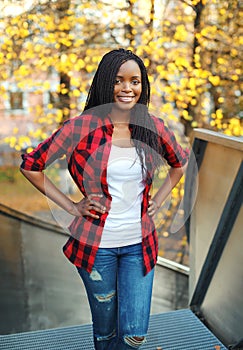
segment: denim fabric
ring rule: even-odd
[[[117,350],[138,349],[144,342],[132,337],[143,337],[145,339],[148,328],[151,300],[154,271],[154,269],[144,276],[143,269],[144,269],[143,262],[142,246],[141,243],[119,248],[100,248],[97,253],[94,266],[91,274],[81,268],[77,268],[86,288],[92,315],[95,350]]]

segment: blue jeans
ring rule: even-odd
[[[95,350],[118,350],[137,349],[144,343],[148,328],[150,311],[154,270],[150,271],[147,275],[143,275],[143,265],[142,246],[141,243],[119,248],[99,248],[91,274],[81,268],[77,269],[84,283],[86,289],[92,315]]]

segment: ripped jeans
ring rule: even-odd
[[[77,268],[80,275],[84,283],[86,289],[92,315],[95,350],[120,350],[137,349],[144,343],[148,328],[153,283],[154,269],[144,276],[143,271],[143,265],[142,246],[140,243],[120,248],[99,248],[91,275],[82,268]]]

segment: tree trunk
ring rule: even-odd
[[[63,114],[63,118],[61,124],[66,120],[70,118],[70,105],[71,101],[69,93],[70,93],[70,77],[64,72],[60,72],[60,82],[61,90],[66,88],[67,92],[65,93],[59,93],[59,103],[60,109],[61,109],[66,112],[64,113]],[[70,6],[71,0],[64,0],[60,1],[57,1],[55,5],[56,5],[57,12],[58,16],[60,22],[63,21]],[[68,49],[67,48],[63,43],[60,47],[60,56],[65,53],[66,53]],[[69,34],[69,30],[65,30],[64,32],[67,36]]]
[[[192,54],[192,67],[196,69],[195,64],[194,56],[196,52],[196,50],[199,45],[198,38],[197,40],[196,34],[200,31],[201,21],[202,12],[204,8],[203,0],[200,0],[193,8],[195,12],[194,27],[194,36]],[[192,131],[191,121],[186,120],[182,117],[182,122],[184,126],[185,130],[185,135],[189,137]],[[196,118],[195,107],[189,105],[187,108],[188,114],[192,116],[194,121]]]

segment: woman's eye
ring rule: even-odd
[[[116,79],[115,82],[115,84],[119,84],[121,81],[118,79]]]
[[[134,80],[133,79],[132,84],[135,85],[139,84],[139,81],[138,80]]]

